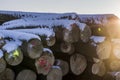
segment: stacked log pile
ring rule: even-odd
[[[118,29],[120,25],[119,20],[116,16],[112,15],[93,15],[89,16],[85,15],[81,15],[74,13],[66,13],[62,14],[52,13],[38,13],[20,12],[4,11],[0,11],[0,67],[0,80],[74,80],[110,80],[120,80],[120,38]]]

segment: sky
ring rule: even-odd
[[[114,14],[120,17],[120,0],[0,0],[0,10],[18,11],[36,12],[40,12],[45,13],[43,12],[52,13],[62,13],[71,12],[75,12],[79,14]]]

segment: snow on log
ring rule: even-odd
[[[12,16],[16,18],[35,18],[43,20],[49,20],[62,19],[72,19],[73,20],[78,19],[78,15],[75,13],[39,13],[31,12],[27,12],[13,11],[0,11],[0,14],[8,16]]]
[[[39,39],[40,40],[39,36],[32,34],[31,34],[20,32],[8,30],[0,30],[0,34],[4,35],[1,37],[5,38],[9,38],[15,40],[19,40],[24,41],[22,40],[28,41],[34,38],[35,39]]]
[[[101,36],[92,36],[90,37],[91,41],[93,41],[95,43],[100,43],[106,40],[104,39],[107,37]]]
[[[78,22],[80,21],[70,20],[37,20],[37,21],[26,19],[17,19],[19,20],[15,20],[4,23],[1,27],[0,25],[0,29],[19,29],[34,28],[53,28],[53,29],[56,33],[57,35],[57,28],[59,28],[59,26],[63,27],[64,29],[63,28],[64,41],[69,42],[77,42],[79,39],[79,35],[82,41],[83,39],[83,42],[87,42],[88,41],[90,36],[91,36],[91,31],[89,27],[85,24],[83,23]]]
[[[54,33],[53,29],[45,28],[37,28],[33,29],[18,29],[13,31],[16,31],[28,33],[34,34],[40,36],[41,40],[43,45],[49,46],[53,46],[54,45],[56,41],[55,36],[55,31]]]
[[[22,45],[22,42],[18,40],[19,41],[6,41],[6,44],[2,47],[3,51],[7,52],[8,53],[9,53],[15,50],[20,46]]]
[[[51,50],[47,48],[44,48],[43,51],[42,55],[37,59],[36,58],[35,64],[37,71],[38,75],[39,74],[47,75],[51,68],[54,63],[55,59],[55,58]]]
[[[80,23],[81,22],[88,24],[106,24],[106,23],[110,21],[108,20],[115,19],[115,20],[119,18],[113,14],[98,14],[94,15],[96,14],[88,15],[87,14],[85,15],[79,14]]]

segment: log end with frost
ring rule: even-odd
[[[19,64],[23,61],[23,54],[20,48],[18,48],[8,53],[6,51],[5,55],[5,59],[9,65],[15,66]]]
[[[43,51],[42,55],[37,59],[36,58],[35,64],[37,71],[38,75],[39,74],[47,75],[51,68],[54,63],[55,59],[53,54],[51,50],[47,48],[44,48]]]
[[[31,70],[29,70],[25,69],[25,70],[20,71],[16,78],[16,80],[36,80],[37,78],[37,77],[36,73]]]
[[[79,54],[75,54],[71,56],[70,59],[70,66],[71,70],[75,75],[79,75],[83,73],[85,70],[87,66],[87,61],[85,57]]]
[[[60,67],[58,66],[52,66],[51,70],[50,71],[47,75],[47,80],[62,80],[62,71]]]

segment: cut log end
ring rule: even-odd
[[[63,53],[67,53],[70,54],[74,53],[75,49],[73,45],[71,43],[63,42],[62,44],[61,42],[60,48]]]
[[[104,63],[100,61],[101,62],[95,63],[93,64],[92,69],[92,73],[99,76],[104,76],[106,72],[106,68]]]
[[[49,51],[44,51],[41,56],[40,58],[36,59],[35,64],[37,71],[38,75],[39,74],[47,75],[51,68],[54,63],[55,60],[54,57],[53,53],[47,52]]]
[[[2,58],[0,58],[0,73],[4,71],[6,68],[6,63],[4,59]]]
[[[17,48],[17,49],[9,53],[5,53],[5,59],[9,65],[15,66],[19,64],[23,61],[23,54],[20,48]]]
[[[54,45],[56,41],[55,37],[49,37],[51,38],[47,39],[47,46],[53,46]]]
[[[37,75],[35,74],[36,73],[30,70],[24,70],[22,71],[17,75],[16,80],[36,80],[37,79]]]
[[[62,71],[62,75],[65,76],[69,71],[69,66],[68,62],[58,59],[56,60],[55,61],[55,65],[60,67]]]
[[[119,71],[120,70],[120,66],[118,65],[120,65],[120,61],[118,60],[113,60],[115,61],[111,61],[110,64],[110,70],[113,71]]]
[[[8,68],[6,68],[5,71],[3,71],[0,75],[0,80],[14,80],[15,76],[15,73],[13,72],[14,71]]]
[[[47,80],[62,80],[62,73],[61,69],[57,66],[53,66],[51,70],[50,71],[47,76]]]
[[[113,52],[114,56],[118,59],[120,59],[120,45],[118,44],[113,44]]]
[[[84,43],[88,42],[92,34],[90,27],[86,25],[83,31],[81,29],[80,34],[80,39],[84,42],[86,42]]]
[[[70,64],[71,70],[75,75],[79,75],[83,73],[87,66],[87,62],[85,57],[79,54],[75,54],[71,56],[70,59]]]
[[[30,58],[35,59],[39,57],[41,56],[39,55],[41,55],[43,50],[43,46],[40,40],[36,39],[33,39],[29,41],[28,44],[27,49],[28,55]]]
[[[111,43],[109,41],[105,41],[103,42],[96,46],[98,47],[96,49],[98,57],[103,60],[104,59],[108,59],[110,56],[112,47],[111,49]]]
[[[72,43],[77,42],[79,39],[80,33],[79,26],[78,28],[77,24],[73,24],[70,26],[71,30],[66,29],[65,28],[63,32],[64,34],[63,38],[65,42]]]

